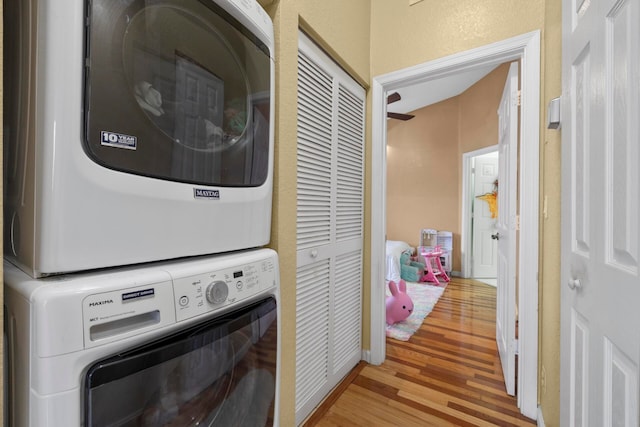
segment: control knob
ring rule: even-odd
[[[229,292],[227,284],[223,281],[215,281],[208,285],[206,289],[206,298],[209,303],[214,304],[220,304],[226,301]]]

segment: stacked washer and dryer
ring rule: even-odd
[[[264,247],[270,238],[273,163],[274,62],[272,21],[255,0],[28,0],[4,4],[5,139],[4,178],[5,426],[102,426],[277,425],[279,385],[279,270],[277,253]]]

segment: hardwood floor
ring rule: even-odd
[[[442,296],[419,330],[406,342],[387,338],[387,360],[380,366],[369,365],[364,362],[357,366],[306,422],[305,426],[448,426],[533,426],[536,422],[520,415],[515,397],[506,395],[495,338],[495,288],[472,280],[453,278]]]

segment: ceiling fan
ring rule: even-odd
[[[387,111],[387,117],[390,118],[406,121],[411,119],[415,117],[414,115],[398,113],[391,112]],[[391,104],[391,103],[399,101],[401,98],[400,94],[398,92],[394,92],[387,96],[387,104]]]

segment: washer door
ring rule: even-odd
[[[218,186],[259,186],[266,180],[268,170],[270,83],[270,53],[266,46],[237,21],[212,1],[184,0],[93,0],[87,3],[86,58],[85,65],[85,150],[92,159],[103,166],[125,172],[176,181]]]
[[[275,300],[270,298],[262,302],[230,314],[221,319],[216,319],[125,353],[108,358],[93,365],[86,373],[84,426],[264,426],[273,424],[277,353],[277,325]]]

